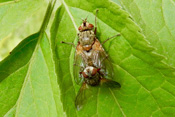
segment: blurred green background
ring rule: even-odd
[[[32,34],[38,31],[39,31],[41,25],[46,11],[49,0],[45,0],[41,3],[42,5],[36,11],[23,22],[22,23],[22,24],[17,27],[14,28],[12,32],[8,34],[1,39],[0,40],[0,61],[2,61],[5,57],[9,55],[9,54],[13,49],[15,47],[20,43],[20,41]],[[0,7],[11,4],[18,4],[18,2],[13,3],[15,2],[12,1],[10,2],[6,2],[0,1]],[[0,12],[2,12],[2,9],[0,9]],[[19,10],[21,10],[20,7]],[[0,27],[0,28],[4,28],[2,27]],[[50,30],[46,31],[49,32],[49,31]]]

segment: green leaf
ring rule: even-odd
[[[0,1],[0,32],[0,40],[4,38],[9,35],[9,34],[20,26],[33,14],[43,5],[44,5],[45,1],[41,0],[22,0],[18,1],[16,0],[16,3],[14,0],[12,1],[6,1],[6,2]]]
[[[47,25],[54,6],[55,2],[54,3],[50,3],[42,26],[39,32],[30,36],[25,39],[13,50],[9,56],[0,63],[0,111],[0,116],[62,116],[63,114],[62,108],[62,104],[60,100],[60,96],[59,87],[57,84],[57,75],[55,69],[55,63],[53,59],[53,56],[49,38],[47,36],[44,31],[45,31]]]
[[[7,3],[5,4],[10,3],[14,3],[16,1],[12,0],[0,0],[0,3]]]
[[[51,29],[51,37],[53,49],[56,53],[56,66],[58,77],[58,82],[61,92],[61,100],[63,104],[63,108],[67,116],[137,116],[169,116],[175,113],[175,82],[174,69],[163,63],[164,57],[156,53],[153,48],[145,38],[140,29],[130,18],[129,14],[121,9],[118,5],[112,2],[104,0],[97,1],[89,0],[88,1],[82,0],[64,0],[62,6],[57,11],[54,22]],[[97,17],[98,32],[97,36],[101,42],[110,37],[119,33],[121,33],[121,37],[114,38],[103,46],[109,55],[113,64],[115,75],[114,80],[120,82],[122,87],[118,90],[114,90],[100,87],[91,89],[94,95],[90,96],[87,103],[81,111],[77,111],[74,105],[75,98],[80,86],[76,86],[73,76],[73,63],[75,48],[68,45],[62,44],[59,42],[63,41],[76,43],[78,39],[77,37],[78,27],[82,22],[81,18],[85,18],[88,17],[88,21],[94,24],[95,14],[97,8],[99,11]]]
[[[157,54],[154,49],[147,40],[148,35],[146,35],[146,40],[142,33],[140,33],[142,29],[138,27],[127,12],[123,10],[116,4],[110,1],[104,0],[97,1],[91,0],[87,1],[69,0],[65,0],[56,12],[54,21],[51,28],[51,41],[45,33],[46,28],[54,6],[50,4],[46,13],[45,19],[39,32],[28,37],[21,42],[12,52],[7,58],[0,62],[0,116],[72,116],[120,116],[171,116],[175,114],[175,78],[174,69],[161,60],[165,61],[164,56]],[[109,55],[114,68],[115,75],[113,79],[121,84],[121,89],[111,89],[103,87],[90,87],[91,94],[88,99],[82,110],[77,111],[74,105],[75,98],[80,87],[79,85],[76,85],[73,76],[73,61],[75,50],[75,48],[59,43],[62,41],[77,43],[78,39],[77,35],[78,27],[82,22],[81,18],[86,18],[88,15],[88,21],[94,24],[95,12],[97,8],[99,11],[97,17],[97,24],[98,28],[97,32],[97,36],[101,42],[110,37],[119,33],[122,35],[108,42],[103,46]]]
[[[151,45],[157,48],[156,52],[161,54],[165,56],[167,59],[163,60],[171,66],[175,67],[175,59],[174,61],[175,55],[174,51],[175,49],[175,35],[174,30],[175,25],[174,20],[175,22],[175,1],[171,0],[156,0],[158,1],[150,0],[151,1],[145,0],[141,0],[143,1],[137,0],[132,1],[128,0],[117,0],[120,1],[124,8],[129,12],[130,12],[132,17],[142,29],[144,34],[149,41],[150,41]],[[116,0],[114,1],[118,2]]]

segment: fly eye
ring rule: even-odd
[[[97,69],[93,69],[92,74],[93,77],[97,72]]]
[[[78,29],[80,32],[82,30],[82,26],[81,25]]]
[[[92,29],[94,27],[93,24],[89,24],[88,27],[90,29]]]
[[[85,72],[82,72],[82,74],[84,78],[88,78],[88,75],[85,74]]]

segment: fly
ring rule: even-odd
[[[113,78],[113,68],[110,61],[109,62],[109,58],[102,46],[104,43],[110,39],[111,39],[120,35],[121,34],[118,34],[105,40],[102,44],[99,41],[96,36],[97,29],[96,22],[96,15],[95,18],[95,28],[94,30],[94,25],[88,22],[87,23],[87,19],[83,20],[83,22],[79,28],[78,27],[79,32],[78,35],[79,39],[78,43],[76,47],[76,51],[74,59],[74,67],[73,72],[76,84],[77,83],[78,84],[82,84],[82,85],[76,98],[75,103],[77,109],[83,105],[83,100],[81,99],[86,99],[87,96],[86,95],[85,97],[83,92],[87,90],[88,85],[91,86],[97,86],[101,84],[103,84],[107,86],[112,88],[113,87],[120,87],[120,84],[117,82],[111,80],[109,80]],[[73,43],[63,42],[61,43],[64,43],[75,46]],[[97,15],[97,10],[96,13]],[[83,96],[84,98],[81,97]]]
[[[79,72],[83,70],[84,67],[89,66],[94,66],[98,68],[102,68],[107,74],[111,79],[113,76],[113,69],[110,61],[109,60],[108,56],[104,50],[102,46],[104,43],[111,39],[115,37],[120,36],[120,34],[115,35],[107,39],[101,44],[97,38],[96,35],[97,30],[96,21],[96,16],[95,17],[95,28],[94,30],[94,25],[88,22],[87,23],[87,18],[86,18],[78,29],[79,31],[78,36],[79,40],[77,46],[76,46],[72,43],[64,42],[63,41],[60,43],[66,43],[64,44],[74,45],[72,46],[76,47],[76,51],[74,58],[74,67],[73,72],[75,80],[75,81],[77,84],[81,84],[83,81],[79,74]],[[102,65],[101,63],[99,62],[103,60],[105,60]],[[97,15],[98,10],[96,10],[96,15]]]
[[[75,104],[75,105],[78,111],[79,110],[80,110],[84,104],[86,100],[90,97],[90,90],[87,90],[91,88],[91,86],[98,86],[100,85],[105,86],[109,88],[120,88],[121,86],[118,82],[108,79],[106,79],[103,71],[101,71],[101,68],[97,68],[90,66],[86,67],[81,73],[80,71],[80,74],[84,80],[80,89],[76,97]]]

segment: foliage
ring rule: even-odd
[[[49,5],[44,21],[39,32],[29,36],[22,41],[11,53],[7,58],[0,62],[0,116],[57,116],[104,116],[170,116],[175,115],[175,81],[173,53],[174,48],[173,31],[173,20],[175,12],[171,11],[168,7],[172,7],[174,10],[174,1],[168,2],[165,0],[155,2],[143,0],[128,1],[120,0],[112,2],[107,0],[94,1],[92,0],[87,1],[83,0],[64,0],[57,10],[55,14],[54,20],[50,29],[50,39],[45,32],[45,31],[55,4],[53,0]],[[99,11],[97,17],[97,36],[101,42],[114,35],[119,33],[122,35],[113,39],[106,43],[105,43],[104,47],[109,55],[114,68],[115,75],[113,79],[121,84],[122,88],[118,90],[101,87],[95,87],[91,89],[92,93],[87,102],[82,110],[77,111],[74,105],[75,98],[80,86],[74,82],[73,73],[73,63],[75,48],[71,46],[59,43],[62,41],[77,43],[78,39],[77,37],[78,27],[82,22],[81,18],[88,17],[88,21],[94,23],[95,13],[97,8]],[[123,9],[114,2],[120,2],[123,7]],[[158,8],[162,8],[161,11],[164,15],[161,14]],[[125,10],[129,12],[128,14]],[[152,13],[150,17],[150,12]]]

